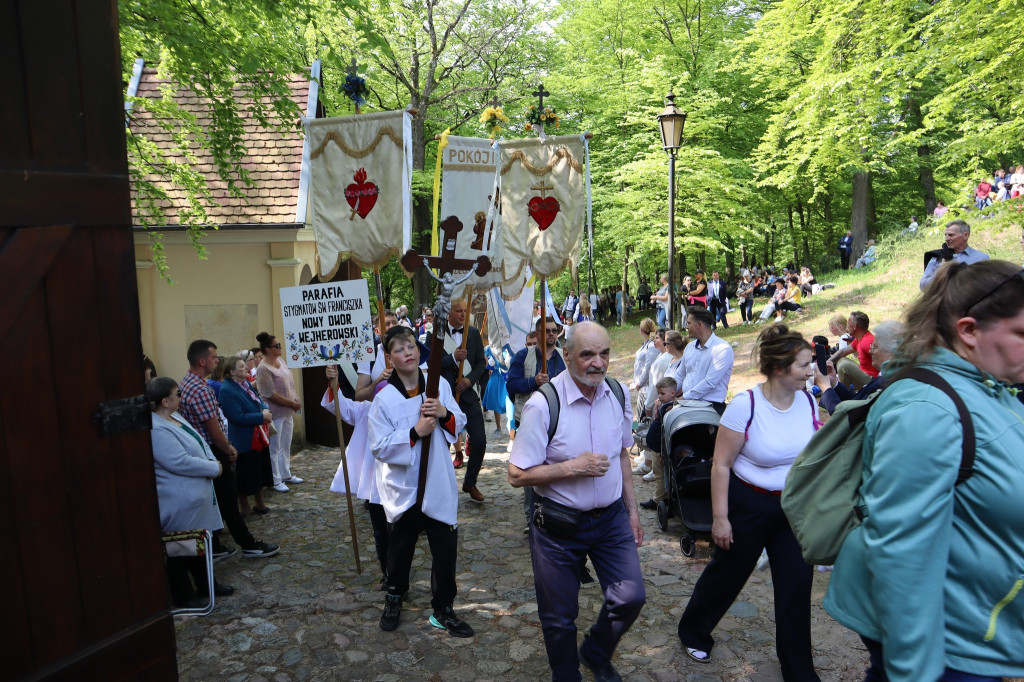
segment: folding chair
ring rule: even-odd
[[[172,532],[162,534],[162,541],[166,557],[204,557],[206,566],[208,591],[208,602],[207,606],[192,608],[188,607],[172,608],[170,613],[175,616],[180,615],[199,615],[204,616],[210,614],[214,607],[214,581],[212,544],[213,536],[210,530],[199,529],[195,530]]]

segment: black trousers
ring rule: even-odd
[[[731,475],[729,486],[729,516],[734,540],[729,550],[716,548],[712,559],[699,578],[678,626],[678,634],[684,646],[710,652],[715,644],[711,633],[738,596],[751,574],[763,549],[767,549],[774,588],[776,648],[784,680],[788,682],[820,680],[813,667],[810,631],[810,602],[813,568],[802,560],[800,549],[781,507],[780,498],[753,490]]]
[[[403,595],[408,589],[411,566],[417,540],[421,533],[426,533],[432,559],[431,576],[432,607],[436,610],[452,605],[457,592],[455,579],[458,545],[458,535],[457,528],[427,517],[418,504],[405,511],[396,523],[389,524],[387,564],[387,585],[389,594]]]
[[[218,507],[225,525],[237,545],[243,548],[251,548],[256,542],[239,511],[237,486],[235,472],[230,461],[228,454],[211,445],[211,450],[222,466],[222,474],[213,480]],[[214,533],[214,544],[219,544],[218,531]]]
[[[841,250],[840,249],[841,266],[843,270],[849,269],[850,258],[851,254],[849,251]]]
[[[474,391],[466,391],[459,400],[459,406],[466,415],[467,419],[466,430],[469,441],[468,462],[463,484],[476,486],[478,475],[482,466],[487,444],[483,412],[480,399]]]
[[[387,565],[388,539],[388,525],[386,515],[383,505],[376,503],[372,503],[367,500],[365,503],[365,507],[369,514],[374,538],[376,552],[380,565],[385,582],[388,574]]]
[[[205,597],[209,595],[209,588],[205,561],[204,557],[186,556],[182,557],[166,557],[166,570],[172,601],[177,606],[185,605],[188,601],[196,596]],[[192,581],[196,582],[194,588]]]

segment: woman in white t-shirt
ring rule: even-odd
[[[716,546],[713,558],[699,578],[677,629],[687,655],[697,662],[708,663],[715,639],[710,635],[746,583],[763,549],[767,549],[774,589],[777,652],[785,682],[819,680],[813,666],[810,631],[810,601],[813,568],[803,561],[799,546],[780,505],[780,494],[792,463],[819,426],[817,405],[803,387],[813,375],[813,355],[812,346],[800,334],[779,323],[766,328],[758,337],[753,356],[766,380],[751,390],[738,395],[725,410],[718,430],[711,478],[713,515],[712,538]]]

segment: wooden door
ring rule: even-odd
[[[130,214],[116,2],[14,0],[0,4],[0,183],[0,357],[4,358],[0,394],[0,580],[4,595],[0,631],[5,679],[172,679],[176,677],[174,634],[163,567],[149,431],[117,426],[139,408],[117,402],[143,393],[142,354]],[[107,415],[104,429],[94,422],[94,413]]]

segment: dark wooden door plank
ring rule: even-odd
[[[30,296],[38,291],[41,283],[61,247],[73,230],[69,224],[42,228],[20,229],[9,238],[0,256],[0,291],[6,292],[0,299],[0,342],[4,339],[16,321],[23,306]]]

